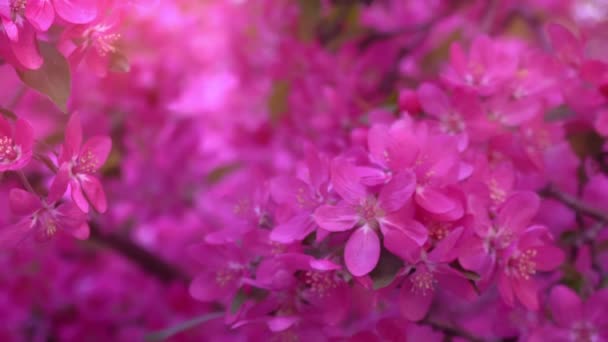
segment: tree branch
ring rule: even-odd
[[[608,214],[602,210],[594,207],[582,201],[576,197],[561,191],[554,186],[550,185],[543,189],[539,192],[542,196],[554,199],[564,204],[573,210],[584,215],[595,219],[604,222],[608,222]]]
[[[90,239],[113,250],[140,267],[145,271],[165,283],[169,283],[177,281],[182,282],[189,282],[190,278],[185,272],[175,265],[173,265],[128,239],[115,235],[102,233],[97,225],[91,222],[90,225],[91,234]]]
[[[483,342],[484,339],[477,337],[466,331],[453,326],[451,326],[428,319],[423,322],[423,323],[429,326],[438,331],[442,332],[449,337],[460,337],[472,342]]]

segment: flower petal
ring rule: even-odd
[[[80,178],[80,182],[86,196],[91,205],[100,213],[105,213],[107,209],[107,202],[105,193],[102,186],[100,182],[96,177],[90,176],[85,176]]]
[[[324,205],[316,209],[314,213],[314,220],[323,229],[333,232],[346,231],[352,229],[359,219],[359,217],[355,207],[343,202],[339,202],[336,206]]]
[[[96,171],[102,167],[105,163],[110,153],[112,146],[112,142],[110,138],[106,136],[96,136],[88,140],[82,147],[80,154],[80,163],[86,163],[86,165],[80,165],[80,167],[84,167],[86,169],[90,169],[86,172],[92,172]]]
[[[16,188],[10,190],[9,195],[9,206],[12,212],[17,215],[21,216],[25,216],[30,215],[42,207],[42,204],[39,197],[27,191],[20,189]]]
[[[35,29],[41,32],[47,31],[50,27],[54,20],[54,10],[50,0],[28,0],[25,15],[29,22],[33,25]]]
[[[456,201],[449,197],[444,194],[440,191],[431,187],[424,187],[416,191],[416,197],[415,195],[416,203],[420,206],[431,213],[441,214],[446,213],[456,208]]]
[[[366,226],[365,226],[358,229],[351,235],[346,244],[344,254],[345,263],[350,273],[357,277],[366,275],[372,271],[376,266],[380,257],[380,241],[377,234],[373,230]]]
[[[94,20],[97,15],[97,7],[95,1],[91,0],[54,0],[55,9],[59,17],[70,23],[77,24],[85,24]]]
[[[548,305],[552,313],[553,318],[557,324],[563,327],[569,327],[574,322],[582,318],[583,316],[583,304],[580,298],[574,291],[563,285],[556,285],[551,291],[548,300]]]
[[[387,213],[394,212],[403,207],[411,197],[415,190],[416,184],[416,175],[411,171],[407,170],[395,174],[389,182],[384,186],[380,192],[378,200],[379,200],[379,206]]]
[[[337,158],[333,160],[331,167],[331,182],[336,192],[347,202],[353,204],[358,204],[366,195],[365,187],[361,184],[359,174],[355,166],[344,159],[340,158]]]
[[[422,320],[427,314],[433,301],[435,294],[434,289],[423,293],[415,290],[413,285],[411,275],[404,283],[401,289],[399,300],[399,305],[401,313],[406,319],[416,322]]]

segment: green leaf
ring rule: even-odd
[[[238,311],[246,301],[247,299],[247,295],[243,289],[241,288],[236,294],[231,303],[230,308],[230,313],[233,315],[237,313]]]
[[[239,169],[242,166],[237,162],[233,162],[225,165],[219,166],[210,171],[206,177],[206,181],[210,184],[215,184],[219,182],[223,179]]]
[[[404,264],[402,260],[388,251],[384,250],[383,249],[380,260],[378,264],[374,270],[370,273],[370,277],[372,278],[374,290],[382,289],[390,285],[394,280],[399,271],[403,268]]]
[[[549,110],[545,113],[544,119],[546,122],[550,122],[562,120],[566,119],[575,115],[576,115],[574,111],[572,109],[565,105],[560,105],[562,106],[555,107]]]
[[[67,109],[67,104],[71,90],[71,76],[69,64],[63,55],[51,44],[44,42],[39,42],[40,52],[44,60],[43,64],[39,69],[33,70],[19,70],[17,73],[21,80],[28,86],[46,96],[52,100],[58,108],[65,112]]]
[[[214,319],[222,317],[225,314],[222,312],[216,312],[203,315],[169,328],[164,330],[151,333],[145,336],[144,339],[146,341],[163,341],[177,334],[191,329],[199,325]]]

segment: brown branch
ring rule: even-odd
[[[567,193],[561,191],[554,186],[550,185],[540,191],[540,193],[542,196],[554,199],[562,203],[576,212],[603,222],[608,222],[608,214],[602,210],[592,206],[582,201],[576,197]]]
[[[189,282],[190,278],[185,272],[175,265],[173,265],[128,239],[112,234],[102,233],[99,228],[95,223],[90,223],[91,235],[91,240],[111,249],[132,262],[148,273],[154,276],[165,283],[178,282]]]
[[[444,333],[448,337],[460,337],[472,342],[483,342],[484,339],[477,337],[466,331],[453,326],[446,325],[445,324],[428,319],[422,322],[436,330]]]

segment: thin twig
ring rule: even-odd
[[[477,337],[466,331],[453,326],[448,325],[438,322],[430,320],[423,321],[423,323],[433,328],[434,329],[442,332],[449,337],[460,337],[472,342],[483,342],[484,339]]]
[[[564,204],[575,211],[589,217],[599,220],[603,222],[608,222],[608,214],[602,210],[592,206],[582,201],[576,197],[561,191],[553,186],[550,185],[540,191],[540,194],[546,197],[554,199]]]
[[[186,283],[190,281],[190,277],[182,270],[178,266],[173,265],[135,243],[129,239],[113,234],[108,234],[102,233],[96,223],[90,222],[91,235],[90,239],[111,249],[137,265],[147,272],[165,283],[169,283],[177,281]]]

